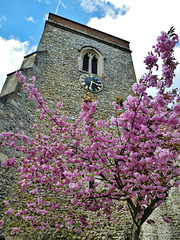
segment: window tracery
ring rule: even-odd
[[[93,74],[97,75],[102,76],[103,72],[103,58],[104,58],[102,54],[97,50],[91,47],[85,47],[81,50],[80,55],[80,70],[83,71]]]

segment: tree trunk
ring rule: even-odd
[[[131,233],[131,240],[140,240],[139,236],[140,234],[140,227],[138,227],[134,224],[136,223],[133,223]]]
[[[138,229],[137,227],[133,222],[133,224],[131,228],[132,229],[127,230],[124,234],[124,240],[140,240],[139,236],[140,234],[140,226]]]

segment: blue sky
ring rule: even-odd
[[[171,26],[175,26],[177,32],[180,36],[179,5],[179,0],[171,0],[171,2],[162,0],[153,0],[149,1],[141,0],[60,0],[0,0],[0,48],[1,52],[0,57],[0,90],[4,82],[7,74],[18,69],[22,62],[24,56],[36,50],[39,41],[44,28],[45,21],[49,12],[55,13],[59,2],[61,3],[56,14],[61,16],[80,23],[100,30],[111,34],[129,41],[131,49],[137,77],[139,78],[144,71],[143,61],[145,56],[155,42],[157,37],[161,31],[168,31]],[[180,63],[180,45],[176,49],[176,56]],[[176,72],[178,80],[180,78],[180,66]],[[176,82],[175,86],[180,88],[180,80]]]
[[[50,12],[55,13],[58,5],[59,0],[5,0],[7,1],[0,0],[0,26],[1,24],[0,32],[0,36],[7,39],[13,38],[21,41],[21,42],[25,41],[29,42],[30,46],[36,45],[40,39],[44,26],[46,15]],[[61,1],[57,14],[75,21],[80,22],[83,24],[87,24],[89,18],[93,16],[93,13],[88,13],[82,10],[79,0],[67,0],[65,1]]]

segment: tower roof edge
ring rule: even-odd
[[[129,41],[122,39],[107,33],[101,31],[87,26],[76,22],[62,17],[54,14],[53,13],[49,13],[48,21],[50,21],[70,28],[76,30],[80,31],[93,36],[100,38],[104,40],[106,40],[113,43],[130,50],[129,43]]]

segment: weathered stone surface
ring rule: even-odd
[[[11,99],[11,104],[15,105],[14,106],[14,107],[18,107],[18,106],[17,102],[13,99]]]
[[[11,75],[8,75],[2,90],[0,94],[0,97],[2,97],[15,91],[16,87],[17,87],[18,79],[14,74],[9,74]]]
[[[0,162],[5,161],[8,157],[8,156],[2,153],[0,153]]]
[[[4,126],[2,122],[0,122],[0,130],[1,132],[4,128]],[[1,109],[0,111],[0,115],[4,113]],[[2,112],[1,113],[1,111],[2,111]]]
[[[24,60],[22,64],[21,69],[29,68],[33,67],[34,62],[35,64],[36,57],[36,53],[31,53],[33,54],[30,54],[24,58]]]

